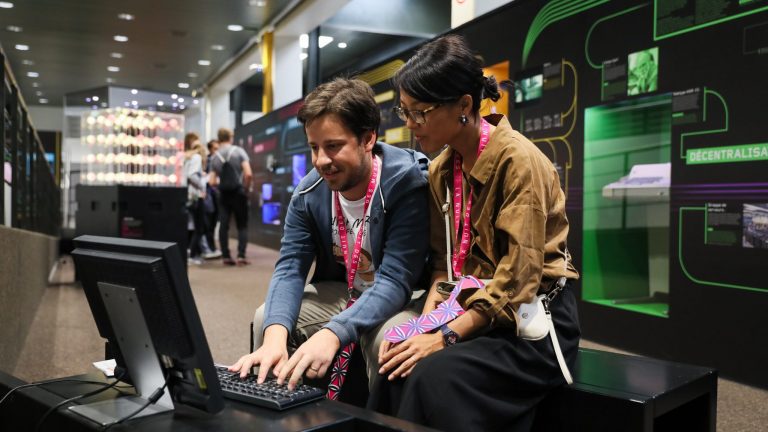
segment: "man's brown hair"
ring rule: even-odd
[[[374,93],[370,86],[362,80],[342,78],[337,78],[329,82],[322,84],[316,88],[305,98],[304,103],[298,113],[298,119],[305,127],[321,116],[328,114],[335,114],[341,118],[345,126],[349,129],[360,139],[365,132],[372,132],[377,133],[380,122],[380,110],[374,98]]]
[[[217,134],[217,138],[220,143],[231,142],[232,140],[233,134],[232,130],[231,130],[227,128],[220,128]]]

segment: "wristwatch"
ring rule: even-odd
[[[454,345],[460,340],[460,336],[452,330],[446,324],[439,328],[443,335],[443,340],[446,347]]]

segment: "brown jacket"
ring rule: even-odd
[[[565,197],[560,185],[558,173],[548,158],[530,141],[512,128],[507,119],[500,115],[492,115],[485,118],[496,127],[485,149],[466,178],[473,184],[474,192],[471,213],[471,247],[461,273],[491,280],[484,290],[464,290],[458,300],[465,309],[473,307],[482,311],[490,317],[494,326],[515,326],[515,311],[521,303],[530,302],[539,290],[546,290],[558,277],[578,278],[578,273],[567,258],[566,242],[569,226],[565,211]],[[434,271],[446,271],[446,249],[444,216],[441,209],[446,201],[446,186],[453,190],[453,150],[449,148],[436,157],[429,167],[430,190],[433,198],[431,209],[431,244]],[[452,208],[449,205],[450,232],[455,253],[456,242]],[[465,198],[469,192],[465,181]]]

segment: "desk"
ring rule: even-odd
[[[304,430],[323,431],[361,431],[384,432],[398,430],[416,432],[426,432],[434,430],[412,423],[335,401],[323,400],[280,412],[226,399],[224,410],[215,416],[177,403],[174,411],[128,421],[123,425],[115,425],[110,431],[260,431],[300,431]],[[94,385],[63,382],[19,390],[0,406],[0,429],[12,431],[19,430],[32,430],[40,417],[52,406],[63,400],[95,389]],[[98,425],[62,407],[55,413],[51,414],[44,424],[43,431],[86,431],[99,430]],[[26,383],[0,370],[0,397],[12,388]],[[111,389],[86,401],[90,402],[118,397],[120,393],[116,390]],[[97,372],[70,378],[88,380],[105,381]]]

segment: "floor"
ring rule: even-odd
[[[253,264],[242,267],[226,267],[218,260],[208,261],[200,265],[190,265],[189,278],[214,361],[225,364],[232,363],[248,352],[250,335],[249,324],[257,307],[263,302],[277,255],[276,251],[249,244],[248,257]],[[37,313],[14,375],[28,381],[33,381],[83,373],[92,369],[91,362],[103,359],[103,343],[93,322],[87,302],[78,285],[59,285],[48,288]],[[768,391],[744,385],[721,378],[719,382],[717,423],[719,431],[764,431],[768,429]],[[582,346],[592,348],[621,352],[583,339]]]

